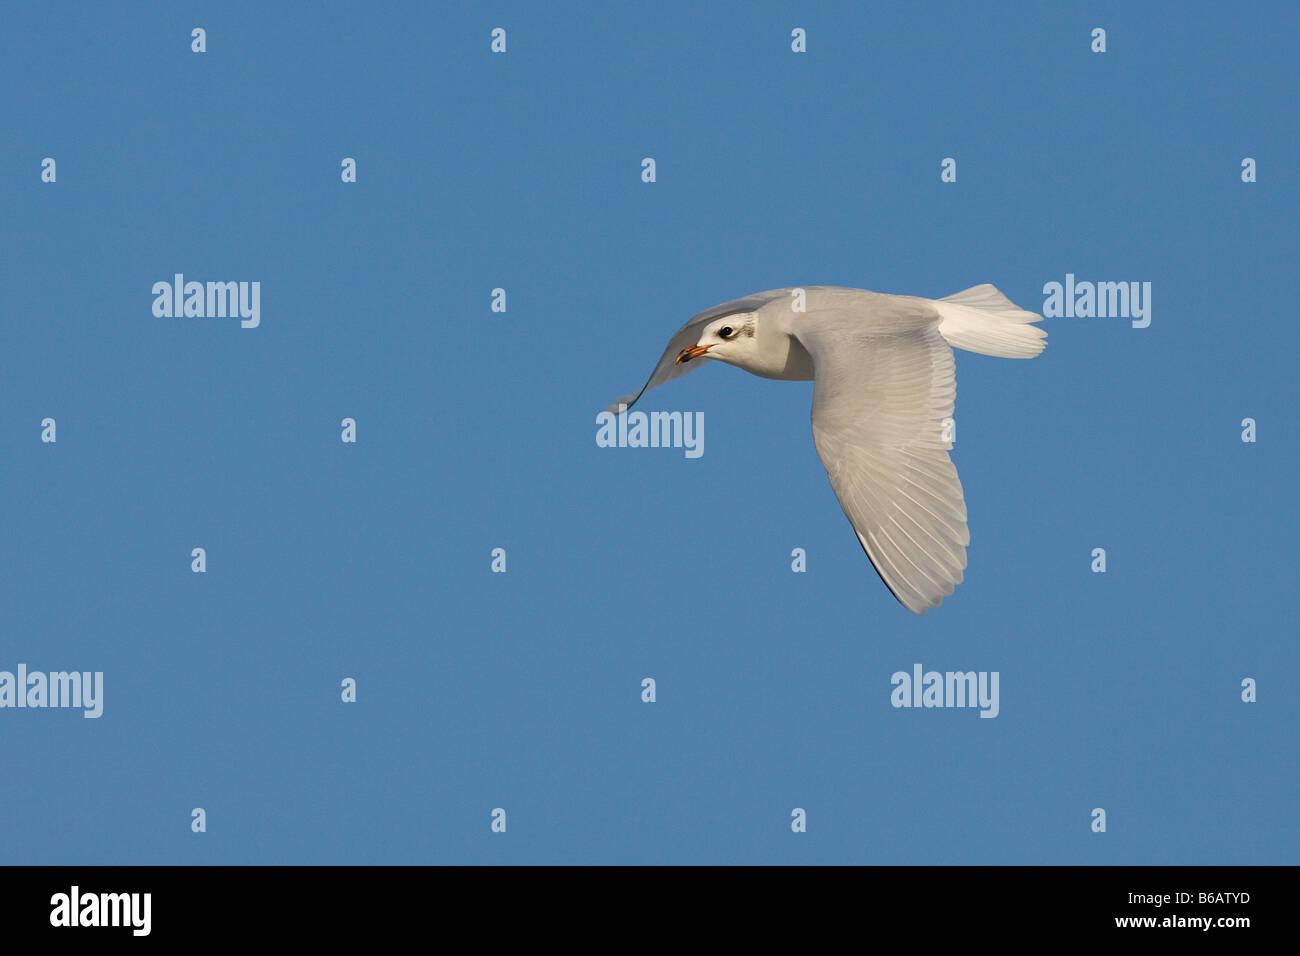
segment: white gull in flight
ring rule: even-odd
[[[948,454],[955,390],[953,347],[1005,358],[1033,358],[1043,350],[1047,333],[1032,324],[1043,317],[1018,307],[988,283],[936,300],[833,286],[772,290],[721,304],[696,315],[673,336],[649,379],[639,392],[619,398],[608,410],[620,414],[648,391],[713,358],[764,378],[814,381],[812,425],[815,445],[842,508],[879,576],[902,605],[918,615],[938,606],[962,580],[969,537],[962,486]]]

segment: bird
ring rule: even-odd
[[[963,489],[949,454],[955,394],[954,348],[997,357],[1025,359],[1039,355],[1046,345],[1046,332],[1034,325],[1043,316],[1016,306],[992,284],[982,284],[940,299],[880,293],[849,287],[817,286],[769,290],[726,302],[698,313],[673,335],[648,380],[638,392],[618,398],[606,411],[622,415],[649,391],[709,361],[720,361],[769,380],[814,381],[811,421],[815,447],[841,507],[878,576],[901,605],[918,616],[939,605],[963,579],[970,540]]]

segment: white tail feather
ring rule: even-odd
[[[1030,323],[1041,321],[1042,316],[1019,308],[991,284],[982,284],[933,302],[940,316],[939,331],[951,346],[986,355],[1010,358],[1031,358],[1039,354],[1046,345],[1046,332]]]

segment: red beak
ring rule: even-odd
[[[681,350],[676,357],[676,363],[681,364],[703,355],[712,347],[712,343],[708,345],[698,345],[690,346]]]

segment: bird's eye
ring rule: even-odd
[[[728,326],[729,327],[723,327],[719,332],[719,336],[724,339],[728,338],[733,332],[732,328]]]

